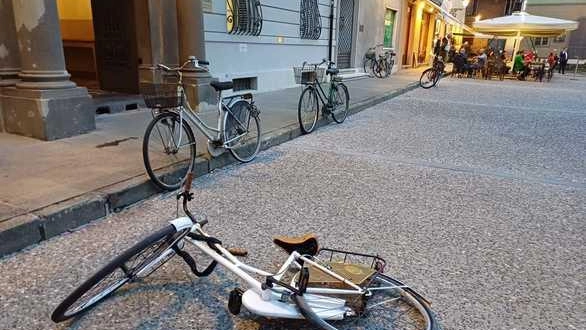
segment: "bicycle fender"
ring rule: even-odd
[[[193,226],[193,222],[187,217],[179,217],[169,222],[175,227],[176,231],[180,231],[182,230],[191,228]]]
[[[317,315],[306,302],[303,296],[298,295],[293,293],[292,299],[297,306],[300,312],[305,318],[308,321],[314,325],[322,329],[329,330],[338,330],[326,322]]]

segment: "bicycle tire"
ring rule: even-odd
[[[392,74],[392,70],[394,66],[395,62],[394,59],[390,59],[387,63],[388,72],[387,76],[390,76]]]
[[[443,69],[442,71],[438,71],[436,70],[434,86],[436,86],[437,87],[439,82],[443,76]]]
[[[317,94],[315,90],[312,86],[307,86],[302,92],[299,99],[298,106],[298,119],[301,131],[304,134],[309,134],[315,129],[318,117],[319,111],[319,103]],[[312,107],[312,113],[307,112],[303,107],[304,95],[305,97],[307,92],[308,100],[312,102],[310,106]],[[312,121],[307,122],[303,119],[306,118]],[[309,123],[309,126],[305,125]]]
[[[181,144],[189,147],[189,156],[186,155],[184,160],[178,159],[173,160],[171,155],[179,153],[168,150],[161,131],[158,126],[158,122],[166,126],[171,126],[168,122],[172,122],[174,127],[180,120],[179,114],[172,112],[163,112],[156,116],[148,125],[143,138],[143,145],[142,149],[143,155],[143,160],[147,174],[153,183],[158,187],[163,190],[171,191],[180,188],[180,187],[188,173],[192,171],[195,162],[196,152],[196,141],[192,130],[185,120],[183,120],[183,131],[187,140],[187,144]],[[155,143],[151,137],[152,133],[158,134],[165,150],[152,155],[150,151],[152,149],[150,145]],[[170,164],[163,164],[159,166],[152,166],[155,159],[164,155],[171,156]],[[170,133],[173,138],[175,133],[173,128]],[[154,171],[162,171],[159,175]],[[178,150],[183,147],[179,147]]]
[[[338,330],[363,328],[390,329],[408,329],[442,330],[435,315],[425,300],[413,290],[402,283],[386,275],[380,274],[376,274],[371,278],[370,283],[364,287],[373,289],[377,286],[370,286],[376,281],[380,281],[388,285],[388,289],[381,289],[380,285],[378,290],[371,290],[372,295],[369,297],[360,297],[353,301],[347,300],[346,305],[349,306],[364,303],[364,311],[354,316],[348,317],[344,315],[345,319],[336,321],[320,319],[307,303],[302,296],[295,295],[293,300],[307,320],[324,329]],[[410,306],[409,310],[405,311],[403,305],[397,306],[392,310],[386,308],[381,318],[376,318],[369,309],[368,302],[379,299],[387,299],[380,302],[373,303],[370,308],[388,305],[394,304],[403,300],[405,305]],[[388,294],[392,291],[397,291],[393,299],[388,299],[384,293]],[[400,325],[402,320],[397,320],[400,316],[406,319],[404,327]],[[416,310],[419,317],[413,313],[409,313],[410,309]],[[414,320],[409,319],[410,315],[414,317]],[[388,324],[390,322],[398,324]],[[365,300],[357,301],[364,298]]]
[[[419,83],[420,87],[427,89],[432,88],[437,82],[437,74],[434,68],[431,68],[424,70],[420,78]],[[428,79],[426,80],[423,79]]]
[[[386,77],[386,60],[382,59],[375,61],[375,64],[373,68],[374,73],[377,78],[381,78],[381,79]]]
[[[169,225],[145,238],[141,241],[128,249],[107,264],[83,283],[61,302],[52,313],[51,318],[55,323],[61,322],[71,318],[92,308],[109,296],[125,284],[133,281],[137,278],[143,278],[149,275],[175,255],[175,251],[168,249],[177,244],[180,238],[188,233],[189,229],[177,232],[174,226],[170,224]],[[120,279],[104,289],[86,297],[87,301],[80,306],[71,310],[74,305],[90,291],[111,275],[115,273],[118,269],[122,270],[123,275]],[[134,267],[127,267],[127,263],[134,257],[139,255],[160,242],[162,243],[153,252],[151,255],[145,258]],[[163,259],[154,264],[152,263],[166,251],[172,251]],[[147,267],[151,267],[146,274],[140,274]]]
[[[333,104],[333,108],[331,112],[332,117],[335,122],[339,124],[343,123],[347,116],[349,108],[349,98],[350,98],[348,90],[345,84],[342,83],[332,84],[332,88],[335,88],[334,95],[336,104]],[[344,94],[340,98],[336,97],[340,91],[342,90]],[[337,111],[339,107],[341,111]],[[342,102],[344,103],[337,103]]]
[[[375,61],[374,61],[370,58],[368,58],[363,61],[363,69],[366,74],[368,74],[369,77],[374,77],[374,65]]]
[[[226,147],[230,152],[234,158],[244,163],[252,161],[256,156],[260,150],[261,138],[261,127],[258,113],[252,111],[252,105],[248,102],[244,100],[239,100],[230,105],[230,112],[225,112],[224,123],[224,141],[226,141]],[[249,137],[249,133],[255,133],[257,134]],[[253,123],[255,128],[249,126]]]

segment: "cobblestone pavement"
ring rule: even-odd
[[[418,289],[431,300],[444,329],[583,329],[586,295],[586,281],[584,268],[586,201],[586,111],[585,80],[555,79],[551,84],[444,79],[438,88],[414,91],[347,119],[343,125],[333,125],[260,154],[256,162],[221,169],[196,181],[194,209],[207,213],[211,223],[206,228],[228,245],[248,248],[250,263],[273,270],[286,256],[272,246],[271,235],[316,232],[324,246],[379,253],[390,262],[389,272]],[[130,209],[0,260],[0,329],[303,329],[303,324],[279,324],[244,313],[235,318],[226,310],[227,293],[236,286],[233,275],[221,270],[206,278],[196,279],[178,259],[170,262],[142,283],[130,285],[82,317],[55,326],[48,317],[59,301],[97,268],[137,240],[161,226],[175,214],[174,198],[156,197]]]

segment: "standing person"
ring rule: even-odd
[[[559,73],[564,74],[565,74],[565,69],[567,65],[568,59],[568,57],[567,48],[563,48],[559,55],[559,62],[560,66],[559,69]]]
[[[440,55],[442,38],[440,38],[439,34],[436,34],[435,38],[433,42],[433,54],[436,56]]]
[[[448,38],[444,36],[441,40],[440,51],[439,53],[446,62],[448,61],[449,43]]]

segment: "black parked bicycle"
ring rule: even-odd
[[[381,44],[376,46],[369,48],[365,54],[363,60],[363,66],[364,72],[368,74],[372,77],[375,76],[379,78],[385,78],[391,75],[392,69],[394,65],[394,56],[397,54],[390,50],[388,50],[383,52],[382,55],[378,55],[383,51],[377,53],[377,49],[382,49],[383,45]]]
[[[420,82],[419,83],[422,88],[427,89],[436,86],[443,75],[445,67],[444,63],[441,56],[436,56],[433,62],[433,66],[430,68],[425,70],[422,74],[420,78]]]
[[[322,117],[331,115],[333,119],[336,123],[341,123],[346,119],[349,107],[349,94],[348,89],[337,75],[339,71],[335,66],[334,62],[324,59],[321,63],[313,64],[309,64],[304,62],[302,66],[294,68],[296,82],[306,86],[300,96],[298,107],[298,118],[301,130],[305,134],[312,132],[316,125],[320,107],[319,103],[321,100],[322,108]],[[324,76],[324,72],[330,76],[329,87],[326,92],[322,87],[322,83]],[[320,66],[327,63],[327,70]]]

